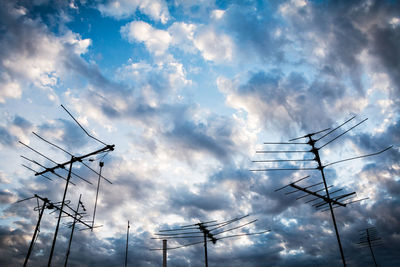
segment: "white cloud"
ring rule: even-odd
[[[233,57],[234,43],[228,35],[224,34],[220,34],[216,32],[212,29],[208,28],[203,30],[197,34],[194,43],[196,47],[201,53],[204,59],[211,61],[219,62],[227,61],[231,61]]]
[[[222,18],[224,16],[225,12],[224,10],[216,9],[217,10],[213,10],[211,13],[211,18],[216,19],[217,19],[217,20]]]
[[[120,31],[123,37],[124,37],[130,42],[143,42],[148,50],[152,53],[156,55],[161,55],[165,53],[169,46],[171,42],[171,38],[170,34],[166,31],[160,30],[154,28],[149,24],[145,22],[141,21],[134,21],[122,27]]]
[[[156,21],[161,21],[164,25],[168,20],[170,16],[167,6],[165,2],[161,0],[112,0],[105,4],[101,4],[97,7],[103,15],[110,16],[114,17],[118,19],[125,18],[132,16],[138,8],[143,14],[147,15],[151,18]]]
[[[194,36],[197,29],[197,27],[195,24],[180,22],[174,22],[168,29],[168,31],[172,37],[172,44],[177,46],[182,50],[186,52],[193,53],[195,53],[197,50],[193,45]]]
[[[19,83],[13,81],[9,81],[5,80],[7,81],[0,82],[0,103],[5,103],[7,98],[12,98],[17,99],[21,97],[22,91]]]

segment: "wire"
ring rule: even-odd
[[[368,157],[380,154],[388,150],[394,146],[390,146],[386,148],[381,151],[375,153],[359,156],[346,159],[334,162],[324,165],[324,168],[328,166],[330,166],[341,162],[348,161],[356,159]]]
[[[107,144],[96,138],[89,134],[82,126],[73,116],[62,104],[61,106],[71,117],[79,126],[88,136],[97,141],[106,146],[108,146]]]

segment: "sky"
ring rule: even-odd
[[[316,143],[321,146],[363,120],[367,120],[320,150],[322,164],[377,152],[392,147],[379,155],[335,164],[325,168],[327,183],[334,189],[357,193],[357,199],[370,198],[334,210],[346,260],[349,266],[368,266],[373,264],[369,249],[356,247],[361,229],[375,226],[384,244],[373,250],[379,266],[400,266],[400,49],[400,2],[388,0],[320,1],[292,0],[285,1],[129,0],[38,0],[20,1],[0,0],[0,266],[14,266],[23,264],[38,218],[37,200],[17,201],[37,194],[54,202],[62,201],[65,181],[52,174],[47,174],[51,181],[22,166],[38,171],[44,170],[32,160],[48,168],[55,164],[20,143],[26,144],[57,163],[69,161],[70,156],[35,136],[33,132],[76,156],[84,155],[105,146],[86,134],[60,106],[64,105],[90,134],[105,143],[115,145],[114,151],[84,159],[85,164],[98,171],[100,161],[105,162],[101,172],[112,184],[101,179],[95,224],[103,226],[92,231],[75,231],[68,266],[119,266],[124,265],[127,223],[130,222],[128,266],[162,266],[162,252],[149,250],[162,247],[162,242],[153,238],[158,231],[205,221],[223,221],[250,214],[232,227],[257,219],[255,223],[236,229],[228,234],[254,233],[270,229],[266,234],[223,239],[208,245],[209,266],[338,266],[342,264],[330,213],[318,211],[305,201],[311,197],[296,200],[302,193],[285,194],[291,189],[274,190],[307,175],[311,177],[297,184],[305,187],[321,181],[320,173],[314,170],[254,172],[250,169],[316,167],[314,162],[257,163],[251,161],[273,159],[310,159],[310,153],[284,154],[262,154],[255,151],[305,149],[304,145],[265,145],[264,142],[286,142],[291,139],[328,128],[333,129],[354,116],[353,120]],[[98,175],[76,162],[72,170],[91,184],[73,176],[66,197],[74,208],[81,193],[89,221],[93,213]],[[43,216],[39,234],[29,261],[29,266],[42,266],[47,263],[56,223],[56,213],[46,209]],[[204,266],[204,247],[199,245],[168,251],[168,266]],[[71,220],[62,218],[53,259],[54,266],[63,264],[71,229],[66,226]],[[168,240],[169,247],[183,245],[186,241]],[[59,170],[58,175],[66,177],[67,171]]]

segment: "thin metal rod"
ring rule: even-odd
[[[294,138],[290,140],[289,141],[289,142],[304,138],[309,138],[314,135],[330,130],[330,128],[329,128],[316,132],[305,135],[301,137]]]
[[[288,160],[253,160],[252,162],[256,163],[271,162],[303,162],[314,161],[314,159],[293,159],[295,160],[290,159]]]
[[[317,170],[317,168],[270,168],[268,169],[252,169],[249,171],[281,171],[283,170],[288,171],[305,170]]]
[[[228,238],[237,237],[243,236],[258,235],[266,233],[272,231],[270,230],[265,230],[265,231],[253,233],[239,234],[228,236],[223,237],[219,238],[216,239],[218,240],[224,239]]]
[[[350,128],[334,138],[326,143],[317,149],[320,149],[331,143],[339,138],[345,134],[359,125],[367,120],[369,118],[367,118],[363,120]]]
[[[292,184],[294,184],[300,181],[310,177],[310,175],[308,175],[291,183]],[[275,190],[274,191],[276,192],[281,190],[285,188],[290,186],[290,184],[286,185],[282,187]]]
[[[286,151],[256,151],[256,153],[306,153],[311,151],[301,151],[293,150],[290,150]]]
[[[380,154],[388,150],[394,146],[390,146],[378,152],[370,154],[354,157],[342,160],[341,160],[324,165],[324,168],[328,166],[330,166],[338,163],[352,160],[357,159],[368,157]]]
[[[92,232],[93,230],[94,223],[95,221],[95,217],[97,205],[98,196],[100,185],[101,175],[102,169],[104,165],[104,162],[100,162],[99,165],[100,167],[98,181],[96,195],[94,208],[92,224]]]
[[[241,228],[252,223],[256,222],[258,220],[256,219],[254,220],[249,222],[238,226],[236,227],[231,228],[220,232],[213,234],[215,235],[213,236],[218,235],[225,232]]]
[[[333,129],[327,133],[317,139],[316,138],[316,142],[320,140],[336,130],[341,127],[345,124],[349,122],[357,116],[353,116],[353,117],[349,119],[337,127]]]
[[[43,201],[43,204],[40,210],[39,216],[32,238],[28,251],[28,252],[25,259],[23,266],[26,267],[27,264],[32,251],[33,247],[37,234],[39,230],[40,224],[42,217],[44,211],[47,203],[46,201]]]
[[[265,142],[262,144],[271,145],[286,144],[302,144],[306,145],[308,143],[303,143],[287,142]]]
[[[129,221],[128,219],[127,231],[126,246],[125,261],[125,267],[127,267],[128,257],[128,248],[129,236],[129,232],[130,226]]]
[[[76,219],[78,214],[81,201],[81,198],[82,194],[80,194],[80,195],[77,207],[75,213],[73,222],[70,236],[69,241],[68,247],[66,255],[66,259],[65,262],[64,267],[66,267],[68,262],[72,240],[75,228],[76,222],[77,221]]]
[[[71,177],[71,173],[73,164],[73,160],[74,158],[72,155],[69,169],[66,183],[64,191],[63,198],[61,203],[60,212],[58,218],[56,229],[55,231],[51,249],[49,258],[48,265],[46,266],[50,267],[53,255],[57,237],[58,231],[62,213],[63,213],[64,203],[66,196],[70,179]]]
[[[22,166],[36,173],[37,172],[33,169],[23,164],[21,164]],[[52,181],[52,179],[44,175],[40,175],[47,179],[51,181]]]

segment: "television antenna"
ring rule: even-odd
[[[364,248],[369,247],[374,264],[376,267],[378,266],[376,261],[372,247],[375,247],[383,245],[382,240],[378,235],[376,228],[377,227],[370,227],[359,231],[361,232],[360,233],[360,238],[358,243],[357,244],[360,248]]]
[[[90,229],[91,225],[88,224],[76,216],[76,211],[75,214],[68,212],[61,208],[63,206],[67,206],[70,202],[69,200],[65,200],[62,202],[51,202],[48,198],[42,197],[35,193],[34,196],[24,199],[17,201],[16,204],[25,201],[35,198],[37,199],[37,202],[42,201],[43,204],[38,206],[33,209],[39,212],[39,216],[37,222],[28,251],[26,258],[25,256],[24,266],[26,266],[30,257],[32,251],[37,238],[40,231],[40,225],[44,211],[45,209],[54,210],[58,211],[68,217],[74,218],[74,223],[78,222]]]
[[[328,128],[317,132],[310,133],[300,137],[294,138],[286,142],[266,142],[265,145],[293,145],[308,146],[309,149],[306,148],[293,150],[266,150],[256,151],[256,153],[269,154],[305,154],[303,158],[293,159],[289,158],[285,159],[254,160],[255,163],[275,163],[280,164],[283,162],[313,162],[318,164],[313,166],[268,168],[258,169],[252,169],[253,172],[286,171],[298,171],[302,170],[309,171],[319,171],[322,178],[322,182],[304,187],[296,184],[302,180],[309,178],[309,175],[276,190],[278,191],[288,187],[294,188],[295,190],[286,194],[302,192],[307,194],[296,198],[299,199],[310,196],[316,197],[306,202],[311,202],[319,199],[323,201],[313,205],[317,208],[326,208],[326,204],[329,208],[322,211],[330,211],[343,264],[346,267],[346,263],[333,209],[339,207],[345,207],[349,204],[367,199],[367,198],[344,202],[357,193],[353,192],[337,196],[332,195],[342,189],[333,192],[328,190],[333,186],[328,186],[324,171],[325,168],[339,163],[372,156],[378,155],[386,151],[392,147],[392,145],[378,152],[349,158],[325,164],[322,164],[319,151],[353,129],[367,120],[367,118],[357,123],[320,146],[318,142],[322,139],[329,136],[348,123],[356,117],[355,115],[340,125],[333,129]],[[323,184],[323,188],[315,191],[309,190],[309,188]],[[321,194],[321,191],[326,192]]]
[[[106,154],[114,150],[115,145],[109,145],[88,133],[84,128],[62,104],[61,106],[86,134],[90,138],[100,143],[103,147],[83,155],[77,156],[55,144],[47,140],[33,132],[34,135],[48,144],[62,151],[70,156],[71,160],[61,163],[59,163],[50,158],[28,145],[20,141],[18,142],[21,144],[47,160],[55,164],[51,167],[47,167],[35,161],[23,156],[22,157],[30,162],[35,164],[44,169],[41,171],[37,171],[23,164],[23,166],[34,172],[36,176],[42,176],[50,180],[52,180],[46,173],[50,173],[65,180],[66,182],[61,203],[60,210],[54,235],[48,262],[48,267],[50,267],[53,255],[58,233],[60,222],[65,204],[65,200],[69,184],[76,185],[70,181],[72,175],[90,184],[93,184],[91,182],[72,171],[73,165],[74,163],[78,162],[99,176],[99,180],[102,178],[111,183],[108,179],[101,175],[101,168],[99,173],[93,169],[87,164],[82,161],[88,158],[100,154]],[[62,170],[66,170],[69,165],[67,179],[55,171]],[[100,182],[98,182],[95,206],[97,205],[97,199]],[[94,212],[92,224],[90,229],[94,229],[94,220],[95,212]]]
[[[167,250],[172,250],[186,247],[203,243],[204,247],[205,266],[208,267],[207,243],[211,241],[214,245],[219,240],[243,236],[258,235],[269,232],[271,230],[265,230],[260,232],[246,233],[234,234],[226,236],[218,236],[221,234],[230,232],[244,227],[254,223],[257,219],[233,227],[227,226],[233,223],[238,222],[243,219],[249,217],[249,214],[244,216],[239,217],[219,223],[216,220],[203,222],[181,226],[177,228],[162,230],[155,234],[157,237],[150,238],[153,239],[163,240],[163,248],[149,249],[153,251],[163,250],[163,261],[166,265]],[[191,239],[190,243],[168,248],[167,245],[167,240],[178,240],[181,239]],[[224,228],[229,227],[231,228]]]

